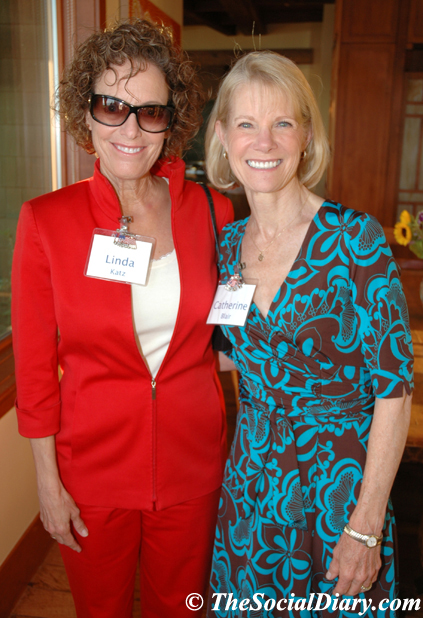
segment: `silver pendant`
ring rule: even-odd
[[[263,261],[264,257],[263,253],[259,253],[261,254],[258,256],[258,259],[260,262]]]
[[[235,274],[231,276],[228,282],[226,283],[225,288],[228,291],[236,291],[240,289],[241,289],[243,284],[241,275],[237,273],[235,273]]]

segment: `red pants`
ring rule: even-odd
[[[82,518],[88,528],[89,536],[85,538],[76,535],[83,552],[78,553],[65,546],[60,546],[75,603],[78,618],[131,618],[134,593],[134,584],[138,558],[140,558],[140,597],[142,618],[149,618],[200,618],[201,612],[193,612],[186,607],[185,600],[190,593],[199,593],[204,597],[208,582],[220,489],[201,497],[160,511],[142,511],[102,508],[78,504]]]

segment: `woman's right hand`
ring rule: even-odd
[[[66,490],[61,481],[57,465],[55,442],[54,435],[41,438],[34,438],[30,440],[33,453],[37,477],[38,493],[40,504],[40,518],[47,532],[60,543],[66,545],[79,553],[82,549],[71,530],[71,522],[76,533],[84,537],[88,536],[88,531],[80,515],[80,511],[72,497]]]
[[[58,488],[53,491],[40,486],[38,492],[40,504],[40,518],[46,531],[59,543],[66,545],[75,551],[80,552],[81,548],[71,530],[71,522],[76,533],[84,537],[88,536],[88,531],[80,515],[80,511],[72,497],[65,489],[60,480]]]

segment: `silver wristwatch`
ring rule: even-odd
[[[383,539],[383,535],[379,536],[372,534],[362,534],[355,531],[347,524],[344,528],[344,532],[349,535],[353,539],[365,545],[369,548],[373,548],[381,544]]]

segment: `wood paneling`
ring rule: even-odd
[[[408,36],[408,43],[423,43],[423,0],[411,0],[410,13]]]
[[[342,23],[343,35],[343,42],[354,42],[358,43],[371,42],[387,43],[395,41],[397,31],[399,7],[399,0],[355,0],[351,2],[344,2]]]
[[[48,551],[52,545],[53,541],[44,529],[38,515],[25,534],[18,543],[0,568],[0,618],[8,618],[8,617],[14,606],[35,572],[43,561]]]
[[[389,147],[389,132],[393,86],[392,66],[394,61],[395,49],[393,45],[362,45],[342,45],[339,62],[342,69],[339,74],[337,93],[337,113],[333,151],[333,178],[329,196],[353,208],[370,212],[385,224],[385,187],[387,171],[387,154]]]

